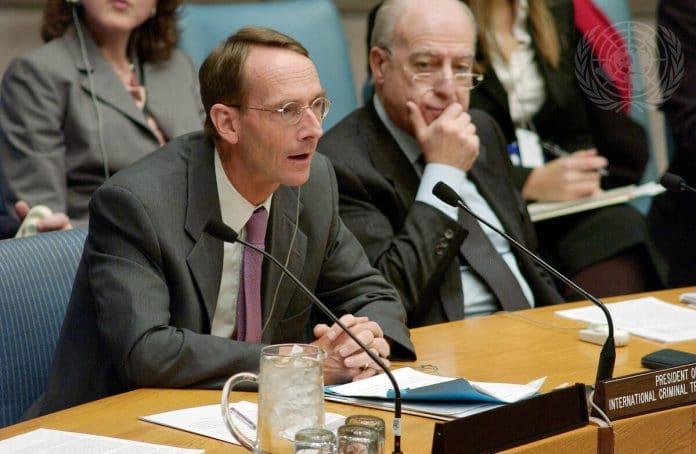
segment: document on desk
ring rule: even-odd
[[[40,428],[5,440],[0,441],[0,451],[4,454],[45,454],[62,453],[99,454],[136,452],[140,454],[183,454],[204,453],[204,449],[188,449],[108,437]]]
[[[615,326],[638,336],[661,342],[675,342],[692,340],[696,339],[696,310],[671,304],[653,297],[646,297],[620,302],[606,304]],[[589,323],[606,323],[606,319],[600,309],[595,306],[588,306],[579,308],[555,311],[557,315],[568,318]]]
[[[141,420],[197,434],[235,444],[240,445],[239,441],[228,431],[222,418],[219,404],[188,408],[140,417]],[[250,421],[257,422],[258,408],[256,403],[245,401],[233,402],[230,406]],[[327,412],[325,416],[325,426],[331,430],[335,430],[344,423],[345,417],[341,415]],[[256,439],[256,429],[240,423],[239,426],[243,433],[252,440]]]
[[[403,367],[392,372],[400,388],[403,412],[447,420],[487,410],[506,403],[514,402],[537,394],[546,377],[541,378],[526,385],[469,381],[459,378],[445,377],[423,373],[409,367]],[[332,401],[385,409],[393,408],[393,389],[387,375],[381,374],[370,378],[342,385],[330,386],[325,387],[325,398]]]
[[[656,195],[666,191],[663,186],[654,182],[649,182],[641,185],[629,185],[603,191],[596,195],[584,198],[574,200],[557,202],[537,202],[529,204],[527,207],[532,222],[535,222],[598,208],[627,202],[635,198]]]

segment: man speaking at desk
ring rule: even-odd
[[[180,137],[111,179],[92,196],[88,237],[55,354],[46,394],[33,410],[45,413],[138,387],[217,387],[233,373],[258,370],[260,350],[267,343],[312,341],[328,351],[323,370],[326,384],[368,377],[375,373],[371,359],[334,325],[314,324],[313,303],[272,265],[251,260],[239,244],[224,244],[204,231],[209,220],[223,221],[280,260],[329,306],[373,352],[386,359],[394,348],[413,358],[404,312],[395,291],[369,263],[360,245],[339,219],[335,176],[327,159],[314,153],[329,105],[307,51],[291,38],[268,29],[253,27],[242,29],[213,51],[200,68],[201,95],[207,114],[206,131]]]
[[[508,242],[464,213],[441,202],[432,195],[432,189],[439,180],[448,183],[473,210],[529,247],[536,248],[536,238],[523,201],[509,180],[509,162],[499,128],[489,116],[479,110],[468,113],[469,93],[481,78],[473,72],[476,32],[472,14],[462,2],[455,0],[387,0],[377,14],[368,56],[376,91],[372,100],[339,123],[320,140],[319,151],[329,156],[334,165],[339,183],[341,216],[365,248],[372,262],[399,291],[408,314],[408,325],[413,327],[487,314],[501,309],[514,310],[563,302],[551,277],[527,257],[512,250]]]

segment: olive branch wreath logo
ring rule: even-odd
[[[588,31],[578,43],[575,54],[575,73],[579,86],[588,99],[601,109],[619,112],[632,104],[640,110],[653,109],[673,95],[681,82],[685,73],[683,48],[680,41],[672,31],[662,26],[658,27],[660,32],[655,40],[656,33],[654,29],[644,25],[630,22],[622,22],[615,25],[616,29],[626,28],[629,39],[642,45],[641,49],[648,64],[654,64],[663,60],[655,69],[657,80],[649,77],[645,82],[642,90],[633,90],[632,98],[627,98],[618,93],[615,87],[599,69],[601,65],[591,51],[590,41],[597,35],[607,32],[605,27],[598,26]],[[639,36],[634,38],[634,28],[638,28]],[[662,51],[659,58],[656,45],[660,47]],[[638,64],[638,62],[629,62],[629,64]]]

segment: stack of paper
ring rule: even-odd
[[[209,405],[183,409],[140,417],[139,419],[173,428],[182,430],[239,445],[241,445],[227,429],[221,415],[220,404]],[[240,401],[229,405],[250,421],[257,422],[258,407],[256,403],[245,401]],[[344,423],[345,417],[334,413],[325,413],[325,427],[332,431]],[[239,425],[243,434],[252,440],[256,439],[256,428]]]
[[[199,454],[205,451],[201,449],[187,449],[133,441],[115,438],[47,429],[42,428],[4,440],[0,442],[0,452],[7,454],[37,454],[68,453],[91,454],[120,453],[161,454]]]
[[[407,367],[392,372],[400,388],[403,412],[447,420],[475,413],[533,396],[539,391],[546,377],[534,381],[525,385],[468,381],[463,379],[426,374]],[[381,374],[370,378],[342,385],[325,387],[325,399],[334,401],[376,408],[388,409],[393,408],[393,389],[387,375]]]
[[[534,222],[598,208],[627,202],[635,198],[649,196],[653,196],[665,191],[663,186],[654,182],[650,182],[639,186],[633,185],[625,186],[604,191],[594,196],[569,201],[557,202],[538,202],[529,204],[527,208],[532,221]]]
[[[653,297],[648,297],[621,302],[605,304],[610,313],[615,327],[628,331],[632,334],[661,342],[672,342],[692,340],[696,339],[696,311],[665,302]],[[607,323],[604,314],[597,306],[589,306],[580,308],[556,311],[555,313],[560,316],[589,323]]]

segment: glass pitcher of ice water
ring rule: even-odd
[[[293,453],[293,442],[296,431],[311,427],[324,427],[323,362],[326,353],[319,347],[306,344],[279,344],[264,347],[261,352],[259,374],[240,373],[231,377],[224,385],[221,402],[223,418],[228,429],[245,448],[258,454],[272,453],[276,454]],[[233,418],[229,410],[229,395],[234,386],[243,381],[258,382],[258,407],[257,436],[254,442],[243,434],[238,425],[238,419]]]

